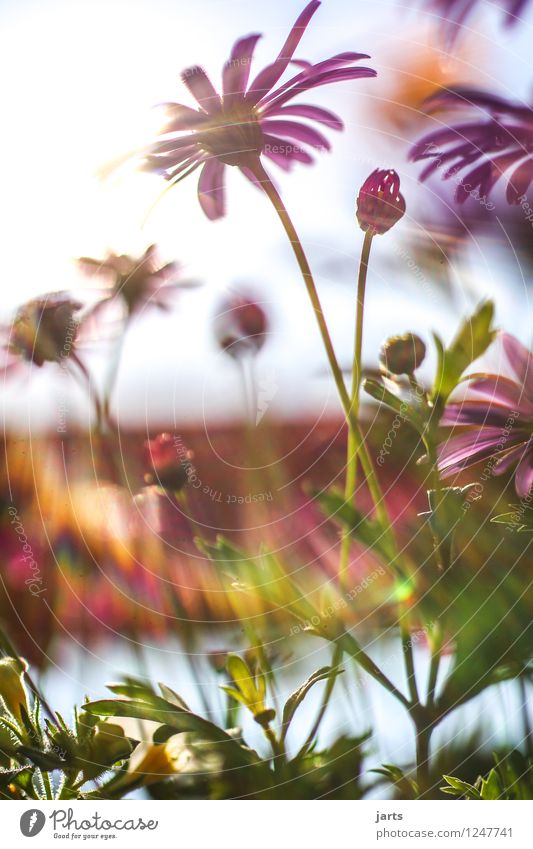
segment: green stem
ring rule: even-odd
[[[416,723],[416,772],[419,798],[428,798],[428,793],[431,785],[430,776],[429,751],[432,728],[424,721]]]
[[[352,433],[355,447],[355,453],[360,455],[363,470],[376,511],[376,515],[391,548],[395,552],[394,561],[394,569],[398,570],[396,559],[397,548],[392,526],[380,487],[356,417],[353,412],[351,400],[345,385],[342,373],[337,360],[316,287],[306,255],[288,212],[277,190],[258,160],[251,160],[249,165],[275,209],[290,242],[301,272],[314,312],[330,367],[339,395],[349,428]]]
[[[411,710],[411,704],[408,699],[404,696],[364,651],[354,637],[350,634],[345,633],[334,640],[341,650],[355,659],[363,669],[401,703],[407,710]]]
[[[436,632],[435,636],[435,640],[432,646],[431,660],[428,680],[427,695],[427,706],[431,708],[435,705],[436,686],[439,672],[442,653],[442,636],[440,627],[437,623],[435,627]]]
[[[373,235],[373,230],[366,230],[361,255],[358,278],[356,315],[352,373],[351,396],[351,409],[355,418],[358,419],[359,407],[359,397],[362,368],[362,349],[364,314],[364,305],[368,267]],[[354,436],[353,429],[349,427],[347,441],[345,499],[346,503],[352,503],[356,493],[357,475],[357,442]],[[351,546],[351,534],[347,532],[342,536],[341,544],[339,570],[339,586],[346,590],[349,566],[349,557]]]
[[[308,750],[312,744],[317,734],[328,706],[338,675],[333,673],[328,679],[324,693],[323,699],[314,723],[303,745],[298,752],[297,759],[303,756]],[[336,643],[331,664],[333,670],[337,669],[342,661],[343,651],[340,646]]]

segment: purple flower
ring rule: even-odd
[[[257,170],[260,156],[264,156],[286,171],[297,162],[308,164],[314,162],[309,149],[330,149],[330,144],[325,135],[307,122],[312,121],[338,131],[343,127],[341,120],[330,111],[314,105],[289,103],[299,93],[330,83],[376,75],[375,71],[366,67],[353,67],[353,63],[369,56],[360,53],[344,52],[316,64],[293,59],[294,54],[311,18],[320,5],[319,0],[312,0],[298,17],[276,59],[249,81],[254,48],[261,35],[253,34],[236,41],[222,74],[222,94],[218,93],[202,68],[196,65],[182,72],[182,80],[199,105],[197,109],[176,103],[166,104],[170,119],[165,130],[149,148],[143,165],[146,170],[160,174],[174,184],[201,166],[198,193],[201,207],[211,221],[223,217],[225,210],[224,173],[227,165],[237,166],[248,179],[260,186]],[[297,66],[298,72],[280,85],[280,81],[290,64]]]
[[[215,336],[220,347],[232,357],[238,358],[242,355],[259,352],[264,344],[268,330],[268,317],[260,303],[254,298],[244,294],[236,294],[224,299],[218,309],[214,324]]]
[[[86,257],[79,258],[78,263],[83,270],[107,278],[109,294],[102,298],[91,312],[91,316],[106,304],[115,299],[122,301],[126,309],[127,315],[131,316],[147,306],[155,306],[160,309],[167,310],[171,299],[177,288],[188,284],[180,282],[168,283],[169,279],[178,275],[179,267],[173,262],[162,265],[157,261],[157,251],[155,245],[150,245],[139,259],[124,255],[109,254],[105,259],[97,259]]]
[[[439,468],[446,478],[482,460],[488,460],[492,472],[498,476],[516,464],[515,485],[519,497],[524,498],[529,494],[533,484],[533,356],[514,336],[502,334],[501,339],[510,369],[510,376],[487,374],[473,375],[469,388],[474,397],[469,394],[462,402],[447,405],[441,424],[450,425],[471,426],[472,430],[449,439],[441,445],[439,453]]]
[[[475,7],[480,7],[479,0],[426,0],[426,5],[433,9],[443,18],[443,22],[453,30],[453,34],[464,25],[466,20]],[[505,14],[505,21],[506,25],[512,25],[518,21],[529,0],[499,0],[499,5],[503,7]]]
[[[374,234],[381,235],[385,233],[399,221],[405,213],[406,207],[405,201],[400,191],[400,178],[394,170],[376,169],[370,175],[363,184],[357,197],[356,212],[358,223],[363,231],[370,231]]]
[[[465,109],[475,112],[470,121],[450,126],[446,125],[418,140],[409,157],[415,161],[432,160],[419,177],[424,181],[439,169],[443,169],[442,177],[446,180],[452,179],[457,185],[455,196],[457,203],[464,203],[469,196],[488,196],[499,178],[508,172],[506,197],[509,204],[521,204],[533,178],[533,109],[478,90],[463,88],[439,92],[427,101],[428,106]]]

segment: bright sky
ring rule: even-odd
[[[3,0],[0,21],[4,35],[0,66],[4,85],[1,95],[3,126],[0,142],[0,222],[3,241],[4,317],[24,299],[47,291],[85,285],[72,261],[77,255],[103,255],[107,249],[140,254],[149,243],[158,243],[163,258],[182,261],[186,275],[204,281],[203,289],[184,296],[178,314],[157,324],[149,318],[134,329],[126,345],[118,389],[121,414],[138,419],[199,416],[239,405],[239,382],[231,366],[211,343],[210,320],[219,292],[242,287],[256,291],[272,310],[273,337],[260,362],[260,377],[275,380],[278,388],[274,406],[289,412],[337,403],[327,380],[309,381],[325,364],[303,288],[276,219],[264,198],[236,173],[229,176],[227,219],[214,225],[204,218],[195,199],[196,176],[168,194],[142,228],[144,215],[163,187],[158,178],[127,172],[105,185],[95,174],[102,164],[144,142],[159,123],[152,105],[165,100],[189,101],[178,76],[190,64],[203,64],[215,81],[236,37],[257,30],[265,34],[256,54],[259,68],[275,55],[305,0],[278,0],[268,4],[243,0],[38,0]],[[278,180],[314,266],[327,315],[334,327],[340,360],[348,363],[353,324],[354,277],[361,237],[352,217],[358,185],[374,167],[395,167],[401,174],[412,217],[407,216],[391,239],[376,246],[369,293],[366,356],[372,362],[383,336],[436,324],[443,333],[453,330],[452,312],[440,298],[417,291],[407,269],[394,267],[394,248],[413,230],[416,208],[430,198],[432,189],[417,188],[418,167],[406,164],[407,140],[375,129],[374,111],[411,59],[433,37],[410,3],[387,0],[324,0],[301,44],[297,55],[317,60],[349,48],[370,53],[380,78],[346,83],[313,93],[313,100],[332,107],[344,117],[348,130],[341,136],[333,133],[334,150],[311,169],[302,168]],[[486,39],[472,38],[463,70],[481,84],[513,96],[526,96],[533,71],[528,53],[531,26],[504,35],[489,10],[482,24]],[[519,273],[502,292],[499,266],[486,246],[479,246],[457,282],[454,310],[463,309],[478,297],[497,289],[502,320],[513,318],[513,330],[529,341],[530,313],[522,308],[516,319],[514,290],[523,298]],[[21,395],[17,384],[5,391],[7,417],[11,420],[38,408],[43,421],[50,405],[50,377],[37,373]]]

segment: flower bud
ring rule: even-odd
[[[237,358],[247,353],[256,353],[263,347],[268,326],[267,316],[260,304],[245,295],[238,295],[225,300],[219,309],[215,321],[215,334],[220,347],[231,356]]]
[[[426,351],[426,347],[423,341],[416,335],[411,333],[407,333],[402,335],[392,337],[386,340],[381,349],[380,354],[380,363],[391,373],[397,375],[405,374],[410,375],[421,365],[425,357]]]
[[[357,219],[362,231],[369,231],[373,235],[385,233],[403,217],[406,208],[405,201],[399,190],[400,186],[400,178],[394,170],[387,170],[377,169],[366,179],[361,188],[357,200]]]
[[[10,350],[40,367],[46,362],[59,362],[69,356],[75,343],[78,327],[78,322],[73,315],[81,308],[81,304],[66,297],[34,299],[20,307],[15,316],[10,336]]]
[[[24,682],[24,673],[27,668],[27,663],[23,660],[8,657],[0,660],[0,696],[9,712],[22,724],[22,708],[28,715],[30,710],[27,691]]]
[[[90,744],[83,770],[85,781],[95,778],[118,761],[128,758],[136,745],[125,734],[121,726],[107,722],[99,722],[96,726],[96,732]]]
[[[169,433],[163,433],[144,443],[145,465],[151,470],[145,474],[144,479],[148,485],[157,485],[169,490],[180,491],[188,481],[188,471],[191,466],[192,453],[186,450],[180,440],[175,440]]]

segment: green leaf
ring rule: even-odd
[[[439,337],[434,334],[434,340],[437,348],[438,360],[438,365],[435,383],[432,392],[432,400],[443,406],[452,392],[456,387],[462,375],[469,366],[484,353],[495,338],[496,331],[492,326],[494,311],[494,304],[490,301],[486,301],[480,305],[471,317],[463,321],[458,332],[449,346],[445,349]]]
[[[351,535],[369,549],[376,551],[388,564],[394,560],[394,554],[379,522],[365,516],[351,504],[345,501],[344,494],[337,490],[331,490],[327,492],[316,493],[316,497],[324,513],[345,527]]]
[[[41,751],[29,746],[21,746],[17,748],[17,756],[21,756],[30,760],[43,771],[49,771],[61,768],[65,765],[63,760],[55,754]]]
[[[364,381],[363,386],[364,390],[372,397],[380,403],[384,404],[396,412],[404,420],[409,422],[421,435],[425,430],[425,423],[423,418],[415,407],[411,403],[388,390],[384,384],[372,378],[369,378]]]
[[[294,692],[289,697],[284,705],[282,721],[282,730],[281,739],[284,740],[296,711],[305,698],[308,693],[315,684],[321,681],[341,674],[344,670],[334,667],[322,667],[315,672]]]
[[[242,694],[245,701],[243,703],[250,707],[256,705],[261,699],[260,693],[256,685],[254,676],[247,664],[241,657],[235,654],[229,654],[227,660],[227,666],[228,672]]]
[[[469,798],[477,799],[481,799],[480,793],[474,786],[455,777],[446,775],[443,775],[443,779],[447,782],[448,787],[445,786],[441,788],[442,792],[446,793],[450,795],[459,796],[465,795]]]

